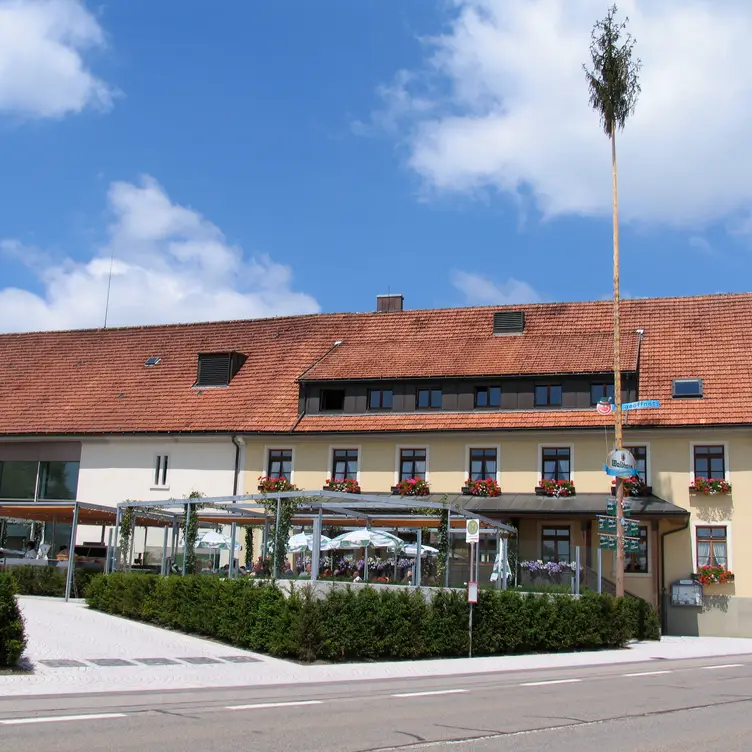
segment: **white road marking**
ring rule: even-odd
[[[91,714],[79,715],[59,716],[20,718],[8,719],[0,720],[0,725],[21,725],[43,723],[49,723],[71,721],[78,721],[101,720],[127,717],[125,713],[108,713],[106,714]]]
[[[322,704],[322,701],[310,700],[306,701],[294,701],[286,702],[264,703],[251,704],[234,706],[226,706],[226,709],[231,710],[247,710],[258,709],[275,708],[301,706],[317,705]]]
[[[560,684],[577,683],[583,680],[575,677],[574,679],[568,679],[554,680],[534,682],[523,683],[518,686],[536,686],[553,685]]]
[[[704,670],[708,670],[721,669],[741,667],[745,664],[736,664],[732,664],[716,665],[700,667]]]
[[[660,670],[658,671],[641,672],[624,674],[621,676],[628,677],[633,677],[652,676],[673,673],[669,670]]]
[[[432,696],[465,693],[470,691],[466,689],[451,689],[447,690],[427,691],[408,693],[391,694],[392,697],[399,698],[406,698],[417,697]]]

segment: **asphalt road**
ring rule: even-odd
[[[752,750],[752,655],[732,658],[693,660],[420,679],[258,688],[211,689],[152,693],[0,698],[0,749],[29,752],[52,748],[59,752],[159,750],[165,752],[224,750],[228,752],[349,752],[465,748],[473,751],[554,749],[558,752],[590,750],[727,752]]]

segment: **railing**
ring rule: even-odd
[[[594,591],[598,590],[598,575],[597,571],[587,566],[585,574],[585,583],[588,588]],[[601,592],[615,596],[616,592],[616,586],[614,582],[602,576],[601,577]],[[645,600],[639,596],[626,590],[624,592],[625,597],[629,597],[639,600]]]

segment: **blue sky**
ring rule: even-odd
[[[0,331],[101,325],[112,257],[111,324],[152,323],[308,312],[373,309],[377,293],[402,292],[409,308],[603,298],[610,294],[611,250],[609,144],[588,107],[584,75],[589,29],[607,5],[595,0],[552,0],[545,11],[529,0],[458,0],[407,2],[400,0],[134,1],[0,0],[0,205]],[[714,4],[626,1],[643,63],[643,95],[621,141],[623,290],[629,296],[649,296],[748,290],[752,187],[746,141],[752,115],[752,54],[739,41],[751,30],[752,11],[742,3]],[[680,30],[666,43],[659,38],[667,23]]]

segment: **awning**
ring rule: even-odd
[[[606,515],[606,502],[613,498],[604,493],[586,493],[568,497],[551,497],[532,494],[503,494],[497,497],[483,497],[459,496],[455,503],[467,510],[489,515],[520,516],[585,516]],[[652,495],[645,497],[626,497],[631,503],[632,515],[636,518],[648,517],[649,518],[684,517],[689,515],[688,510]]]
[[[72,524],[74,515],[74,509],[78,506],[78,525],[100,525],[115,526],[117,508],[80,502],[36,502],[0,501],[0,518],[4,518],[38,522],[50,522],[55,521],[62,524]],[[168,526],[172,525],[172,520],[163,515],[160,520],[158,514],[154,514],[150,517],[137,514],[137,526]]]

